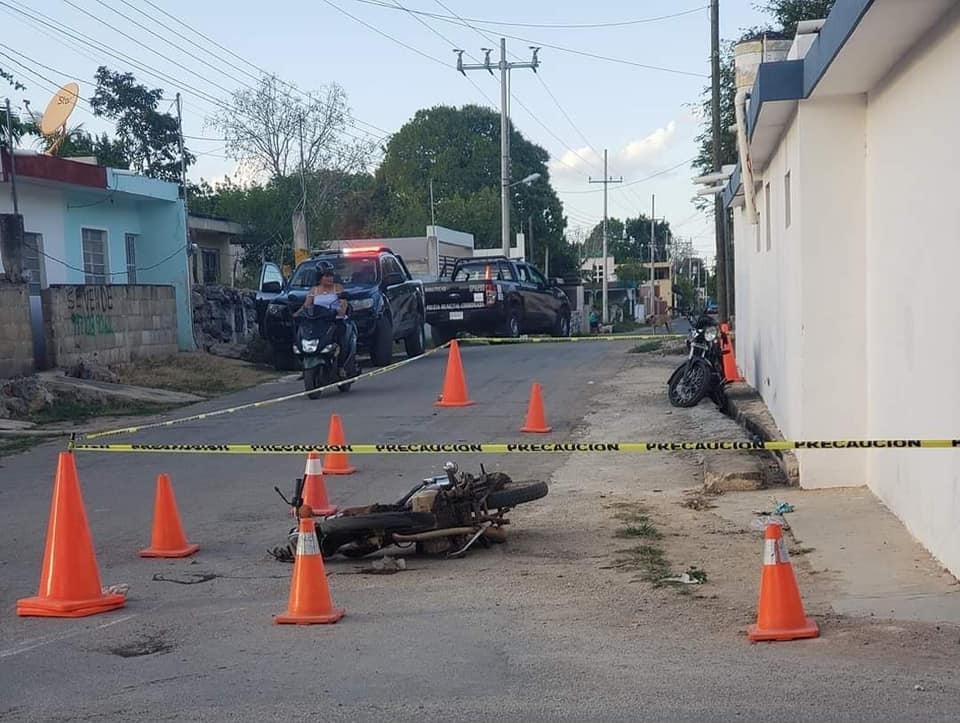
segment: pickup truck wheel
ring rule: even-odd
[[[393,342],[393,326],[389,316],[383,315],[378,321],[374,332],[370,350],[370,358],[374,366],[382,367],[387,366],[392,362]]]
[[[434,346],[439,347],[445,344],[457,336],[456,330],[443,326],[439,326],[431,325],[431,338]]]
[[[553,336],[558,337],[570,337],[570,314],[568,310],[561,310],[557,315],[552,332]]]
[[[505,332],[508,337],[513,338],[519,338],[521,334],[520,323],[520,316],[518,310],[515,308],[511,308],[508,314],[505,325]]]
[[[425,349],[425,341],[424,320],[418,315],[416,325],[416,329],[409,334],[404,340],[406,354],[410,358],[418,356],[424,353]]]

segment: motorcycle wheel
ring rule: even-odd
[[[334,556],[343,546],[358,542],[358,538],[362,538],[394,532],[414,533],[436,528],[436,518],[433,513],[421,512],[382,512],[363,515],[330,518],[317,521],[317,534],[323,558]],[[379,548],[371,548],[363,542],[349,549],[357,551],[356,557],[373,552]],[[360,549],[367,549],[365,553],[359,553]]]
[[[489,494],[486,499],[487,509],[498,509],[511,507],[545,497],[548,493],[548,485],[544,482],[539,481],[526,484],[512,484]]]
[[[311,368],[305,368],[303,374],[304,388],[306,392],[311,392],[321,386],[320,382],[321,366],[316,366]],[[320,392],[308,393],[308,397],[313,400],[319,398],[321,393]]]
[[[696,406],[709,391],[710,379],[709,372],[705,364],[694,364],[682,372],[678,369],[671,378],[668,387],[668,397],[672,406],[680,408],[688,408]]]

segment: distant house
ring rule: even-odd
[[[426,226],[425,236],[380,238],[376,239],[343,239],[327,242],[330,248],[339,249],[378,245],[386,246],[402,257],[412,277],[427,280],[436,280],[444,272],[448,273],[457,258],[472,257],[475,251],[473,234],[458,231],[439,226]]]
[[[31,273],[31,294],[55,285],[105,286],[122,284],[167,285],[175,288],[177,343],[182,350],[195,349],[190,303],[185,215],[178,185],[95,164],[17,150],[12,157],[4,151],[0,179],[0,214],[13,214],[12,173],[15,168],[18,205],[25,229],[23,268]]]
[[[216,284],[234,286],[237,281],[237,268],[243,252],[240,240],[243,233],[243,225],[226,218],[192,212],[189,215],[189,228],[191,241],[195,246],[191,261],[192,282],[199,285]]]

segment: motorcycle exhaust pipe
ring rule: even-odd
[[[428,531],[421,533],[409,534],[391,533],[392,540],[403,542],[417,542],[453,536],[476,534],[479,528],[475,527],[457,527]],[[494,537],[505,540],[506,538],[506,532],[497,528],[489,527],[483,532],[487,536]],[[492,534],[493,529],[497,531]]]

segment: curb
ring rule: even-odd
[[[727,402],[725,406],[724,413],[735,421],[752,436],[764,442],[785,440],[759,393],[748,384],[741,382],[729,385],[726,392]],[[799,464],[795,453],[789,450],[764,452],[776,462],[789,487],[800,487]]]

